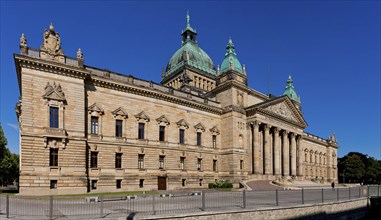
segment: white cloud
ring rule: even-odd
[[[17,131],[19,131],[19,128],[17,124],[9,123],[7,123],[7,125]]]

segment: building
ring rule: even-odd
[[[197,33],[191,26],[188,14],[187,23],[182,35],[182,46],[170,59],[166,68],[162,73],[162,80],[160,84],[98,68],[85,65],[82,51],[78,50],[76,58],[67,57],[61,48],[60,37],[52,25],[43,34],[43,43],[39,49],[28,47],[24,33],[20,39],[20,53],[14,56],[20,92],[20,99],[16,106],[20,130],[20,194],[49,194],[139,190],[165,190],[204,187],[218,179],[232,181],[237,188],[241,180],[256,179],[276,180],[280,178],[304,180],[337,181],[337,145],[334,135],[325,139],[303,132],[307,125],[303,117],[301,102],[295,91],[291,77],[288,78],[284,94],[278,97],[266,95],[248,87],[246,70],[237,57],[232,39],[227,42],[226,53],[221,66],[216,68],[211,58],[197,44]]]

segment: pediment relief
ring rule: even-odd
[[[197,124],[193,127],[197,130],[195,131],[200,131],[204,132],[205,131],[205,127],[204,126],[201,122]]]
[[[286,104],[285,102],[282,102],[280,103],[266,107],[265,110],[271,111],[272,112],[280,116],[293,121],[298,122],[300,122],[299,121],[292,111]]]
[[[114,117],[121,116],[125,118],[128,118],[128,114],[127,113],[124,109],[125,108],[120,107],[116,109],[117,110],[112,111],[112,114]]]
[[[45,91],[42,97],[45,99],[52,100],[62,101],[62,102],[66,101],[65,95],[63,91],[62,90],[61,86],[58,84],[57,86],[55,82],[54,82],[52,86],[49,81],[45,87]]]
[[[178,126],[178,127],[182,127],[188,129],[189,128],[189,124],[183,119],[182,119],[176,123]]]
[[[139,120],[143,120],[147,122],[151,121],[150,120],[150,119],[147,114],[143,111],[139,113],[140,114],[135,115],[135,117],[139,122]]]
[[[91,106],[89,106],[88,111],[91,115],[92,112],[96,112],[100,114],[103,114],[104,112],[103,108],[102,108],[96,103],[92,104]]]
[[[171,124],[170,123],[168,119],[163,115],[156,119],[156,121],[160,124],[161,123],[165,123],[167,125]]]

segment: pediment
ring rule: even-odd
[[[286,96],[283,96],[278,98],[264,102],[248,108],[247,111],[251,111],[254,110],[257,112],[261,112],[273,117],[295,124],[303,128],[307,127],[307,124],[303,117],[302,113],[296,108],[290,99]]]
[[[168,125],[170,124],[169,120],[163,115],[161,116],[155,120],[159,123],[164,123]]]
[[[123,117],[127,118],[128,116],[127,112],[125,111],[123,107],[120,107],[116,109],[117,110],[112,111],[112,113],[114,116],[115,117],[119,115],[119,116],[123,116]]]
[[[42,97],[49,100],[65,101],[66,100],[65,95],[62,90],[61,86],[58,84],[57,86],[54,81],[53,85],[50,85],[49,81],[45,87],[45,91]]]
[[[203,132],[205,131],[205,127],[201,122],[199,123],[194,126],[195,129]]]
[[[214,134],[218,134],[216,135],[220,134],[220,132],[218,128],[216,127],[218,126],[215,126],[211,128],[210,131],[211,132]]]
[[[178,126],[179,127],[189,128],[189,124],[183,119],[182,119],[176,123]]]
[[[139,113],[140,114],[135,115],[135,118],[138,120],[145,120],[147,122],[151,121],[150,120],[150,119],[147,114],[143,111]]]
[[[103,115],[104,111],[103,108],[102,108],[96,103],[92,104],[91,106],[89,106],[88,110],[91,114],[91,112],[95,112],[102,113]]]

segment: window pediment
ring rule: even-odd
[[[188,129],[189,128],[189,124],[183,119],[182,119],[175,124],[179,125],[177,126],[180,127]]]
[[[135,115],[135,117],[138,121],[143,120],[146,122],[149,122],[150,120],[150,119],[144,111],[140,112],[139,114]]]
[[[167,125],[171,124],[170,123],[168,119],[163,115],[156,119],[156,120],[159,124],[162,123],[166,124]]]
[[[127,113],[124,109],[123,107],[120,107],[115,110],[111,112],[115,119],[117,116],[121,116],[126,119],[127,117],[128,119],[128,115]]]
[[[218,130],[217,126],[215,126],[211,128],[210,131],[211,133],[215,135],[219,135],[220,133],[219,128]]]
[[[54,100],[64,102],[66,101],[65,95],[63,91],[62,90],[61,86],[58,84],[57,86],[55,82],[54,82],[52,86],[49,82],[48,82],[46,86],[45,85],[45,90],[43,96],[41,96],[45,99],[50,100]]]
[[[102,115],[103,113],[104,115],[104,111],[103,108],[102,108],[96,103],[92,104],[88,109],[88,111],[91,115],[91,113],[95,112]]]
[[[195,131],[200,131],[205,132],[205,128],[203,124],[201,122],[197,124],[193,127],[197,130]]]

